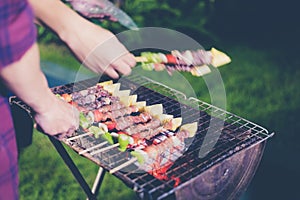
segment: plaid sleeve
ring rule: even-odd
[[[36,39],[36,31],[35,26],[33,22],[34,18],[32,10],[30,6],[27,2],[27,0],[1,0],[0,3],[0,69],[14,62],[19,60],[28,49],[32,46]]]

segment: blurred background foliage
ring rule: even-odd
[[[178,1],[166,0],[117,0],[119,1],[114,1],[116,5],[126,12],[136,23],[140,27],[146,27],[151,26],[168,28],[176,30],[181,31],[185,33],[191,34],[198,37],[199,33],[204,36],[212,36],[212,33],[208,31],[205,27],[209,20],[211,16],[213,7],[213,1],[207,0],[202,1],[196,0],[182,0]],[[96,19],[92,19],[90,20],[116,33],[120,32],[127,29],[115,22],[105,21],[106,20],[99,21]],[[54,34],[50,32],[44,27],[39,27],[39,35],[40,41],[47,42],[59,42],[58,38]],[[202,17],[195,17],[200,16]]]
[[[275,0],[253,0],[251,1],[243,0],[152,0],[113,0],[114,3],[132,17],[139,27],[162,27],[177,30],[190,36],[200,42],[210,44],[222,40],[241,43],[242,42],[263,47],[270,45],[274,47],[279,45],[284,47],[293,46],[299,41],[300,30],[300,26],[297,26],[300,15],[297,10],[298,8],[296,1],[290,0],[283,1]],[[53,42],[60,43],[60,40],[53,33],[48,31],[46,27],[39,27],[39,40],[46,43]],[[115,22],[105,21],[101,21],[94,19],[90,19],[94,22],[116,33],[126,30],[127,29]]]

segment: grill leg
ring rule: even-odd
[[[49,138],[52,143],[68,167],[86,194],[89,200],[96,200],[96,194],[98,193],[92,193],[92,192],[89,186],[78,169],[69,155],[61,143],[57,140],[50,136],[49,137]]]
[[[104,178],[105,174],[106,171],[101,167],[100,166],[95,180],[92,188],[92,191],[94,194],[98,194],[100,187]]]

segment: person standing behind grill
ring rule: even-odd
[[[101,72],[105,71],[108,75],[114,78],[118,77],[117,71],[124,74],[129,74],[135,63],[133,55],[129,54],[125,47],[116,39],[112,33],[93,24],[84,19],[62,3],[57,0],[45,0],[41,1],[33,0],[28,1],[24,0],[1,0],[0,3],[0,200],[8,200],[18,199],[18,176],[17,149],[14,130],[11,113],[6,95],[6,90],[9,89],[33,109],[35,113],[34,118],[43,131],[49,135],[64,134],[70,133],[77,129],[79,122],[78,111],[68,104],[59,99],[52,93],[48,87],[46,79],[40,68],[38,47],[36,43],[36,31],[33,23],[34,19],[33,9],[37,18],[45,23],[53,29],[70,47],[78,58],[83,60],[97,44],[102,43],[109,38],[110,49],[115,49],[114,53],[106,50],[101,52],[101,55],[92,54],[85,63],[91,69],[96,72]],[[100,66],[108,66],[107,69]]]

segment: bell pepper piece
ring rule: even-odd
[[[110,134],[111,133],[107,132],[103,134],[102,133],[102,138],[106,140],[107,141],[109,142],[107,143],[113,144],[114,143],[113,138]]]
[[[118,141],[118,142],[120,146],[119,145],[119,150],[122,152],[126,151],[127,147],[130,142],[130,136],[123,134],[119,134]]]
[[[85,116],[82,112],[80,112],[79,117],[79,123],[82,128],[85,129],[89,128],[91,124],[90,122]]]

